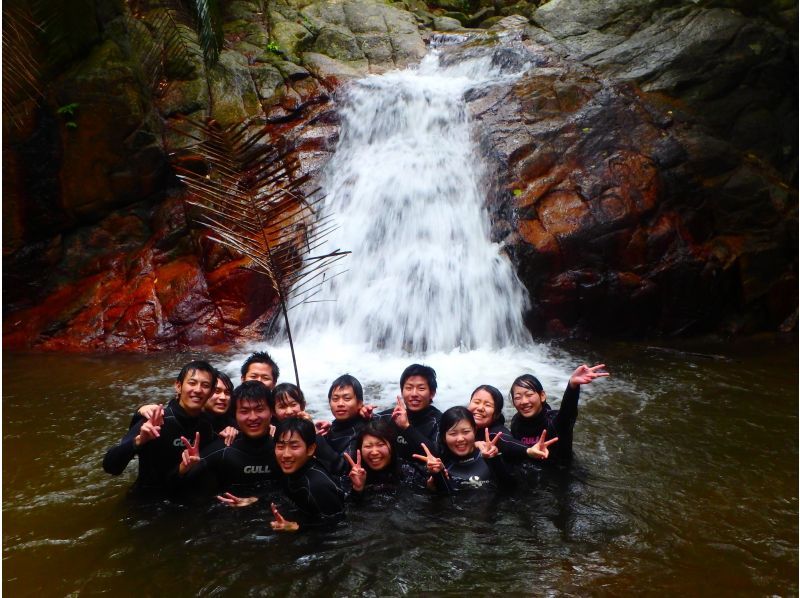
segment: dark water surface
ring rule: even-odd
[[[135,463],[118,479],[101,471],[101,456],[123,435],[134,407],[143,402],[170,398],[169,379],[190,356],[79,356],[3,354],[3,589],[9,596],[120,595],[416,595],[420,593],[550,595],[797,595],[798,546],[798,357],[796,344],[766,341],[674,346],[618,343],[569,348],[575,364],[601,357],[614,372],[613,384],[594,384],[591,399],[582,403],[575,435],[576,462],[568,475],[532,479],[511,497],[476,496],[442,500],[411,492],[350,509],[348,522],[334,532],[280,536],[271,532],[265,504],[238,510],[215,505],[192,507],[133,499],[125,493],[135,477]],[[561,389],[547,389],[552,398],[560,397]]]

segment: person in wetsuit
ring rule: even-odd
[[[502,393],[496,387],[489,385],[481,385],[475,389],[471,395],[467,408],[473,415],[477,427],[476,434],[477,439],[484,438],[487,428],[493,440],[499,433],[500,437],[498,445],[501,454],[508,463],[518,463],[528,458],[537,459],[546,459],[548,455],[548,447],[558,441],[557,437],[549,440],[543,437],[535,444],[528,446],[513,437],[510,431],[504,426],[505,420],[502,410],[504,402]],[[480,447],[481,440],[475,441]]]
[[[419,364],[412,364],[405,369],[401,375],[400,382],[401,394],[398,398],[398,405],[392,409],[386,410],[377,415],[381,418],[394,421],[398,429],[397,443],[400,451],[409,455],[421,450],[419,439],[421,436],[425,441],[426,445],[434,454],[438,454],[439,423],[442,413],[432,404],[437,388],[436,372],[433,368]]]
[[[216,384],[217,372],[207,361],[191,361],[181,369],[174,384],[176,395],[165,407],[159,405],[151,417],[146,418],[135,412],[128,432],[118,444],[107,451],[103,460],[103,470],[113,475],[120,475],[135,456],[139,458],[139,471],[134,487],[140,490],[154,489],[161,490],[167,489],[172,472],[180,462],[184,446],[183,442],[190,437],[199,448],[211,442],[214,436],[210,423],[201,416],[205,404],[212,394]]]
[[[526,373],[513,381],[510,393],[510,397],[517,412],[511,420],[510,430],[514,438],[529,447],[539,443],[544,434],[546,438],[558,438],[558,442],[550,449],[546,462],[552,464],[562,464],[570,460],[572,455],[573,429],[577,418],[578,406],[581,385],[590,383],[597,378],[610,376],[607,372],[599,371],[606,367],[602,364],[591,367],[584,364],[578,367],[571,375],[558,410],[552,409],[546,402],[547,397],[540,381],[532,375]]]
[[[274,531],[296,531],[307,528],[334,524],[344,518],[344,492],[314,456],[316,449],[316,434],[314,426],[310,421],[302,418],[292,417],[278,423],[275,434],[275,455],[277,463],[284,475],[283,486],[285,494],[298,509],[292,520],[286,520],[273,502],[272,509],[275,520],[270,523]]]
[[[424,444],[424,455],[414,455],[417,459],[425,463],[431,476],[427,484],[430,489],[449,492],[471,488],[476,489],[506,487],[514,486],[516,482],[512,472],[500,456],[498,446],[500,436],[496,435],[494,439],[489,438],[488,428],[484,428],[484,442],[480,449],[476,444],[476,433],[477,427],[472,413],[464,407],[458,406],[447,409],[441,417],[440,440],[442,450],[442,458],[435,457]]]
[[[267,352],[255,352],[246,359],[241,368],[241,383],[252,380],[259,381],[272,390],[277,383],[279,375],[279,368],[277,364]]]
[[[259,496],[274,489],[281,474],[275,461],[274,446],[270,433],[272,413],[271,391],[260,381],[247,381],[234,390],[231,405],[240,433],[229,447],[222,439],[218,439],[198,453],[190,444],[184,451],[179,469],[179,478],[181,483],[192,486],[209,481],[218,489],[227,491],[217,497],[223,503],[237,507],[246,506],[257,501]]]
[[[367,423],[361,413],[363,406],[363,390],[359,380],[349,374],[344,374],[333,381],[328,392],[329,405],[334,418],[326,434],[317,438],[318,449],[317,456],[331,473],[338,476],[346,474],[348,469],[345,455],[355,456],[355,446],[356,440],[361,430]]]
[[[232,382],[227,374],[218,370],[217,373],[217,380],[214,392],[211,397],[206,403],[204,407],[203,416],[209,420],[215,433],[219,434],[229,427],[235,425],[235,419],[232,414],[231,405],[231,399],[234,388]]]

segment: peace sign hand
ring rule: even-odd
[[[499,453],[499,449],[497,448],[497,444],[502,436],[502,432],[498,432],[493,439],[490,440],[489,428],[485,428],[485,442],[481,444],[480,449],[482,456],[486,459],[495,458]]]
[[[160,429],[163,424],[164,419],[163,415],[164,411],[163,405],[144,406],[149,408],[147,411],[147,420],[142,425],[138,434],[134,439],[135,446],[138,447],[156,438],[160,437]]]
[[[428,470],[432,474],[440,473],[444,470],[446,474],[442,460],[431,453],[426,444],[422,443],[421,445],[426,455],[413,454],[412,457],[418,460],[425,462]]]
[[[258,498],[256,497],[238,497],[228,492],[227,492],[222,495],[216,495],[217,500],[226,505],[232,507],[245,507],[257,502]]]
[[[353,490],[357,492],[362,492],[365,486],[367,473],[365,469],[361,466],[362,458],[360,450],[357,450],[357,458],[355,462],[347,452],[343,453],[345,458],[351,466],[351,471],[348,473],[352,484]]]
[[[196,432],[194,444],[191,444],[185,437],[181,436],[181,441],[186,448],[181,455],[181,463],[179,467],[179,473],[182,475],[186,473],[190,468],[200,461],[200,449],[199,445],[200,441],[200,433]]]
[[[527,449],[527,453],[529,457],[543,460],[549,458],[549,446],[558,441],[558,436],[546,442],[547,430],[545,429],[540,436],[537,443]]]
[[[393,410],[391,417],[396,426],[402,430],[406,429],[411,426],[408,418],[406,405],[399,394],[396,399],[397,403]]]
[[[597,371],[605,368],[605,364],[599,364],[592,367],[583,364],[577,368],[572,374],[569,381],[570,386],[574,388],[580,385],[587,384],[600,377],[609,377],[609,372]]]
[[[293,532],[299,530],[299,524],[296,522],[285,520],[279,512],[275,503],[271,503],[271,509],[275,520],[271,522],[271,526],[274,531]]]

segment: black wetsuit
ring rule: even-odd
[[[407,415],[410,425],[407,430],[402,430],[394,424],[398,431],[397,442],[398,450],[402,457],[408,459],[413,453],[423,454],[420,442],[424,442],[433,454],[438,454],[439,425],[442,414],[436,407],[430,405],[423,410],[416,412],[408,410]],[[379,413],[378,417],[394,423],[391,417],[394,409],[388,409]]]
[[[201,415],[210,423],[215,434],[217,435],[228,427],[237,427],[235,419],[228,414],[222,414],[222,415],[204,410]]]
[[[397,463],[378,471],[370,469],[369,466],[364,466],[367,476],[364,489],[360,492],[353,489],[348,480],[348,485],[351,491],[350,495],[356,502],[368,494],[392,494],[402,486],[424,488],[427,475],[423,477],[420,471],[409,463],[398,461]]]
[[[255,496],[274,489],[282,475],[275,459],[274,442],[268,434],[254,439],[240,433],[230,447],[226,447],[222,439],[216,440],[201,451],[201,461],[191,468],[182,478],[183,483],[190,485],[213,482],[215,488],[230,492],[237,496]]]
[[[345,452],[355,459],[357,438],[360,432],[368,422],[359,415],[345,420],[334,420],[326,436],[317,436],[317,443],[318,447],[316,456],[332,474],[338,476],[349,472],[350,468],[349,464],[344,457]]]
[[[501,440],[496,444],[505,461],[509,463],[517,463],[527,458],[527,446],[520,441],[514,438],[510,430],[500,423],[494,423],[489,427],[490,439],[493,440],[498,433],[502,433]],[[476,435],[476,440],[481,441],[485,441],[485,428],[478,428]]]
[[[297,472],[283,476],[283,487],[288,497],[297,508],[299,517],[294,517],[302,529],[306,528],[333,524],[341,520],[344,516],[344,503],[345,493],[324,468],[316,459],[312,459]],[[283,514],[286,519],[292,520],[293,516]]]
[[[139,489],[163,489],[168,487],[171,476],[181,460],[181,455],[185,447],[180,439],[182,435],[193,444],[196,432],[200,432],[200,444],[201,448],[207,445],[213,440],[214,436],[210,423],[204,418],[198,416],[192,417],[185,412],[176,399],[172,399],[164,409],[164,422],[160,429],[160,436],[151,440],[137,448],[133,442],[143,423],[147,420],[137,413],[133,416],[130,429],[120,443],[107,451],[103,461],[104,470],[113,475],[120,475],[134,456],[139,456],[139,469],[135,487]]]
[[[438,474],[432,477],[438,489],[460,490],[467,489],[479,489],[484,488],[495,489],[499,487],[513,487],[516,481],[510,469],[499,455],[489,459],[484,459],[480,451],[476,448],[472,454],[466,457],[459,458],[449,453],[443,460],[449,477]],[[445,483],[448,488],[443,488]]]
[[[577,417],[580,386],[574,389],[568,384],[563,396],[559,409],[553,410],[546,401],[537,415],[531,418],[523,418],[518,412],[512,419],[510,427],[513,437],[528,447],[536,444],[543,430],[547,429],[547,439],[558,437],[558,441],[549,447],[550,456],[547,460],[548,463],[562,463],[571,459],[572,453],[573,430]]]

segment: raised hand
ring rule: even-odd
[[[137,412],[143,417],[148,420],[153,420],[156,414],[160,413],[163,418],[163,405],[159,404],[147,404],[140,407]]]
[[[299,418],[305,419],[312,422],[313,424],[313,418],[308,413],[304,411],[301,411],[294,415]]]
[[[193,466],[200,461],[200,449],[199,445],[200,441],[200,433],[196,432],[194,444],[190,444],[189,440],[182,436],[180,438],[185,448],[181,455],[181,463],[179,467],[179,472],[181,475],[187,472]]]
[[[236,437],[240,433],[237,429],[229,425],[217,434],[223,439],[225,446],[231,446]]]
[[[329,431],[331,426],[330,422],[324,421],[315,422],[315,428],[318,435],[323,436],[327,435]]]
[[[299,524],[296,522],[285,520],[279,512],[275,503],[271,503],[271,509],[275,520],[271,522],[271,526],[274,531],[289,532],[296,532],[299,528]]]
[[[357,458],[355,462],[347,452],[343,453],[345,458],[351,466],[351,471],[348,473],[352,484],[353,490],[357,492],[362,492],[365,486],[367,473],[365,469],[361,466],[362,460],[361,451],[357,449]]]
[[[375,405],[369,404],[363,404],[359,411],[359,414],[363,419],[368,420],[372,420],[372,414],[376,407]]]
[[[160,429],[163,424],[164,418],[163,414],[164,410],[163,405],[147,405],[139,409],[140,415],[143,409],[152,407],[154,409],[148,409],[147,421],[143,423],[138,434],[134,439],[135,446],[139,447],[148,442],[160,436]]]
[[[574,388],[580,385],[587,384],[600,377],[609,377],[609,372],[597,371],[605,368],[605,364],[600,364],[590,367],[584,364],[577,368],[572,374],[569,381],[570,386]]]
[[[402,430],[404,430],[411,426],[408,418],[406,406],[400,395],[398,395],[396,405],[393,410],[391,417],[394,423]]]
[[[232,507],[245,507],[257,502],[258,498],[256,497],[238,497],[228,492],[227,492],[222,495],[216,495],[217,500],[226,505]]]
[[[482,456],[486,459],[493,458],[499,454],[499,449],[497,448],[497,444],[502,436],[502,432],[498,432],[493,439],[490,440],[489,428],[485,428],[485,442],[481,443],[480,449]]]
[[[426,444],[422,443],[421,445],[426,455],[413,454],[412,457],[418,460],[425,462],[429,473],[434,474],[444,471],[446,472],[442,460],[431,453]]]
[[[547,430],[543,430],[536,444],[530,447],[526,451],[529,457],[543,460],[549,458],[549,446],[558,441],[558,436],[546,442],[547,434]]]

